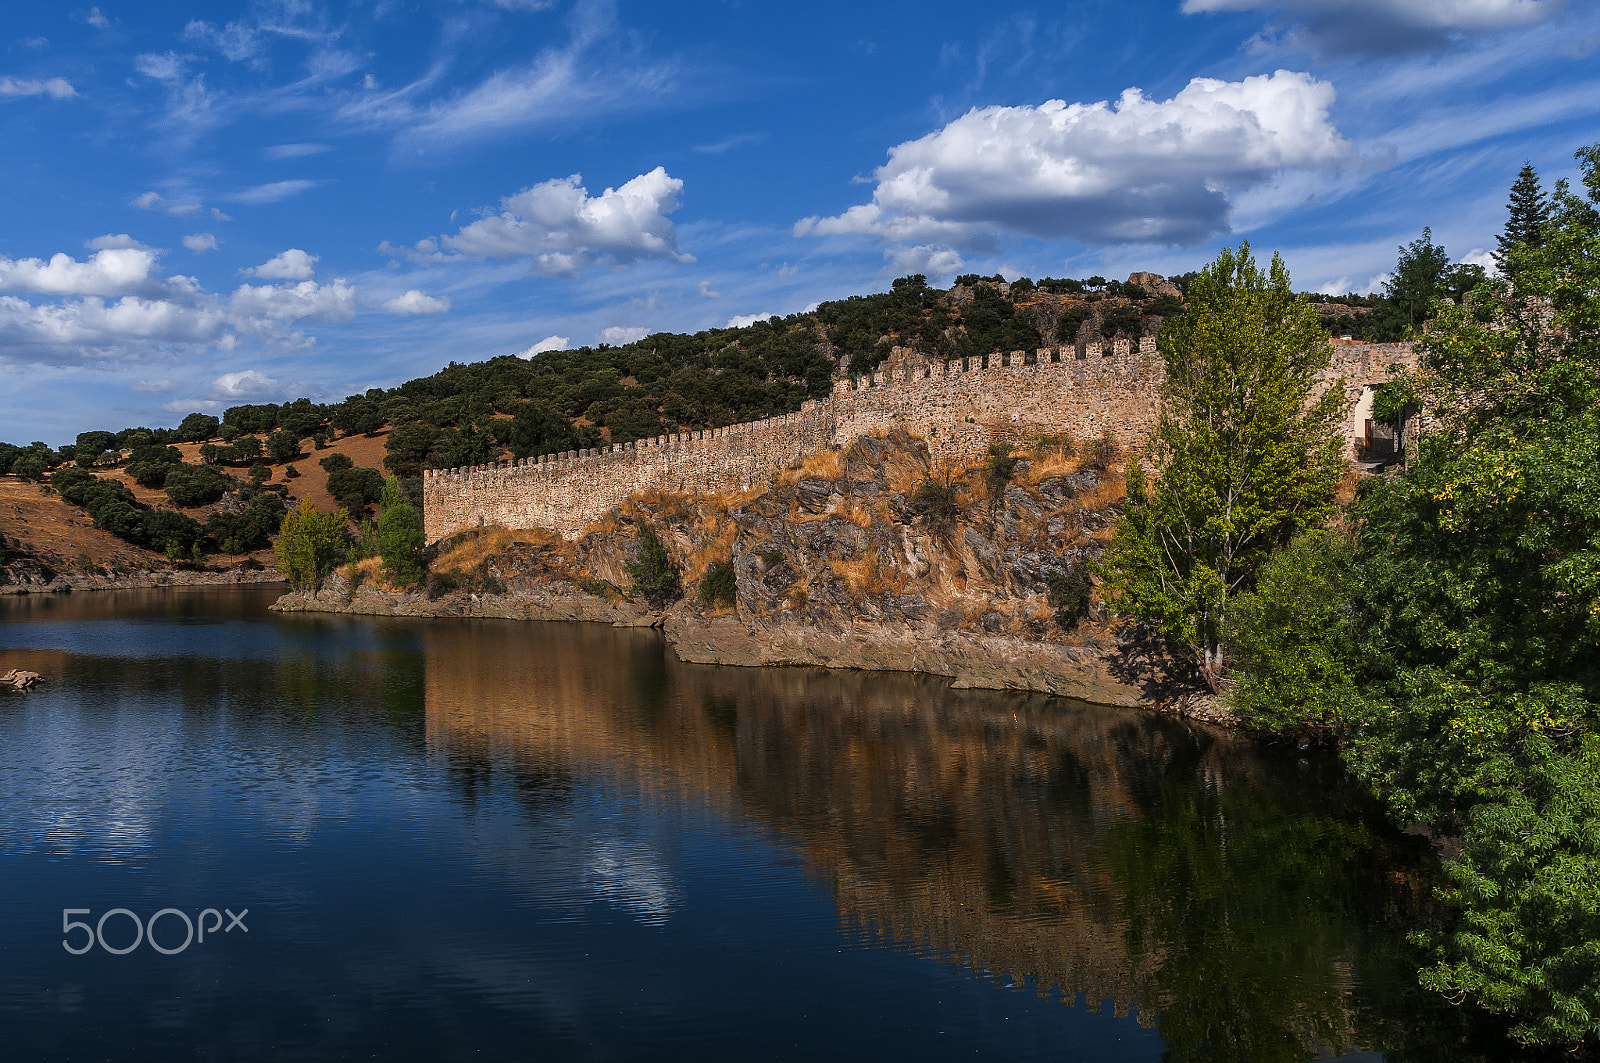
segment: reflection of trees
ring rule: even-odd
[[[787,834],[832,891],[842,928],[1051,993],[1141,1008],[1141,1021],[1158,1025],[1174,1059],[1298,1060],[1371,1042],[1393,1047],[1404,1024],[1449,1046],[1460,1034],[1418,990],[1397,931],[1376,918],[1421,866],[1417,848],[1386,831],[1331,764],[1265,758],[1242,741],[1146,716],[1038,697],[952,690],[918,677],[800,670],[713,669],[676,664],[652,635],[593,627],[486,623],[426,627],[427,740],[436,753],[477,756],[544,779],[598,774],[630,789],[708,802]]]

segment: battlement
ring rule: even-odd
[[[993,441],[1024,443],[1040,435],[1110,436],[1125,445],[1142,446],[1156,425],[1164,367],[1150,336],[1136,342],[1121,340],[1006,352],[943,363],[903,357],[871,376],[836,382],[829,398],[807,401],[797,413],[727,426],[496,464],[424,472],[424,526],[430,543],[479,524],[548,528],[570,538],[631,495],[646,489],[704,493],[750,489],[821,449],[901,425],[926,439],[935,462],[966,462],[981,456]],[[1412,361],[1409,345],[1337,345],[1328,380],[1344,378],[1354,400],[1367,381],[1383,378],[1390,363]]]

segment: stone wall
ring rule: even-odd
[[[998,439],[1024,444],[1041,435],[1068,434],[1081,439],[1109,434],[1123,445],[1142,446],[1156,424],[1164,367],[1151,337],[1134,344],[1126,340],[1005,353],[942,364],[898,356],[873,378],[837,382],[830,398],[809,401],[794,415],[495,465],[424,472],[425,532],[430,543],[477,525],[549,529],[571,538],[635,492],[650,489],[705,493],[750,489],[819,450],[901,424],[927,440],[936,464],[970,462]],[[1336,344],[1328,381],[1343,378],[1352,403],[1361,397],[1364,384],[1385,377],[1389,364],[1414,362],[1408,345]],[[1352,443],[1364,427],[1352,421]]]

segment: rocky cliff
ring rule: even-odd
[[[760,490],[716,496],[651,492],[631,499],[571,541],[552,534],[484,528],[439,544],[423,589],[394,594],[363,583],[360,572],[341,573],[319,594],[289,594],[276,608],[409,615],[454,615],[659,625],[681,659],[735,665],[795,664],[911,671],[951,677],[955,686],[1036,690],[1119,705],[1144,701],[1141,646],[1090,598],[1085,562],[1100,555],[1120,512],[1123,484],[1118,454],[1110,442],[1049,439],[1016,454],[996,453],[982,465],[940,468],[923,440],[898,429],[815,455]],[[655,530],[681,577],[682,598],[659,611],[626,596],[645,524]],[[709,575],[732,564],[731,599],[702,593]]]

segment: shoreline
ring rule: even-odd
[[[0,567],[0,595],[60,594],[99,591],[185,587],[228,586],[265,583],[286,583],[285,579],[277,569],[263,567],[257,570],[231,568],[220,571],[199,571],[179,569],[146,571],[116,577],[78,573],[58,574],[48,581],[42,582],[29,578],[18,579],[4,567]]]
[[[1119,645],[1114,651],[951,630],[890,630],[881,626],[860,626],[850,630],[828,631],[813,625],[794,624],[753,626],[731,611],[706,614],[687,598],[658,613],[634,602],[550,589],[495,595],[462,591],[430,599],[416,592],[392,593],[361,585],[352,595],[341,585],[314,592],[289,591],[270,607],[273,612],[429,618],[604,623],[615,627],[658,628],[677,658],[688,663],[760,668],[794,666],[923,674],[947,679],[952,689],[985,689],[1040,693],[1129,708],[1141,708],[1227,728],[1235,723],[1230,713],[1212,698],[1188,702],[1175,709],[1161,709],[1134,683],[1118,677],[1119,664],[1126,665],[1130,651]]]

